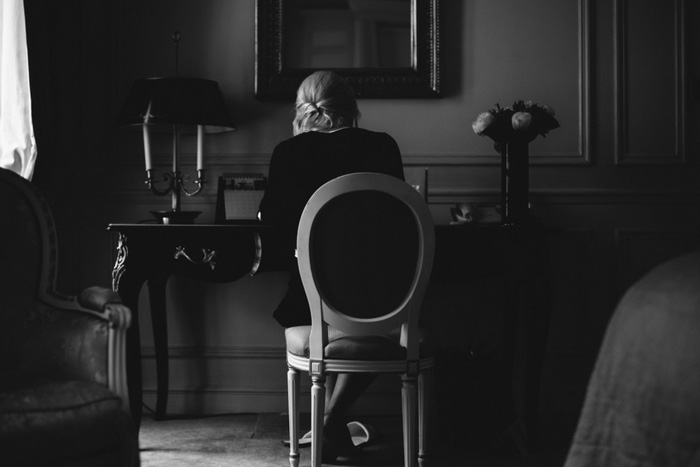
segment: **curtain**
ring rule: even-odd
[[[0,166],[14,171],[27,179],[31,180],[37,154],[37,149],[32,122],[31,101],[25,19],[23,0],[1,0],[0,5]]]

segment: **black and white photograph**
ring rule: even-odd
[[[682,0],[0,0],[0,466],[17,467],[700,467],[700,27],[700,1]]]

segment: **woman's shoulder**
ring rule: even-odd
[[[370,130],[369,129],[354,127],[356,128],[348,128],[351,132],[362,137],[380,139],[393,139],[388,133]]]
[[[306,132],[291,137],[280,142],[275,146],[275,151],[282,150],[286,150],[292,148],[300,147],[305,145],[312,144],[317,139],[318,135],[322,135],[324,133],[314,132]]]
[[[311,131],[297,135],[282,141],[276,145],[274,152],[288,154],[306,150],[313,147],[325,147],[329,144],[334,145],[339,145],[356,143],[369,142],[376,144],[384,144],[391,143],[395,144],[395,140],[388,133],[369,130],[363,128],[351,127],[332,132],[319,132]]]
[[[388,133],[376,131],[358,127],[349,127],[327,132],[313,131],[305,132],[290,138],[279,144],[291,144],[320,139],[341,137],[366,138],[392,138]]]
[[[364,128],[353,127],[326,134],[337,141],[341,144],[354,144],[384,146],[388,144],[395,144],[394,138],[387,133],[383,132],[375,131]]]
[[[366,144],[371,146],[380,147],[385,151],[394,152],[398,152],[398,143],[391,135],[385,132],[376,131],[360,128],[353,128],[356,136],[354,138],[360,141],[360,144]]]

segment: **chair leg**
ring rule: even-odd
[[[428,436],[429,430],[432,390],[433,379],[432,374],[432,370],[421,371],[418,377],[418,455],[419,459],[428,457]]]
[[[404,460],[405,467],[416,467],[417,463],[416,437],[417,431],[417,389],[416,376],[402,375],[402,398],[403,430]]]
[[[325,376],[312,375],[311,402],[311,428],[312,432],[311,461],[311,467],[321,467],[322,459],[322,449],[323,427],[325,404]]]
[[[289,458],[291,467],[298,467],[300,459],[299,448],[299,397],[300,389],[299,372],[290,366],[288,369],[288,400],[289,422],[290,449]]]

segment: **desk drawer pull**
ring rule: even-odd
[[[185,251],[185,247],[179,246],[175,248],[174,258],[177,259],[183,257],[192,263],[192,264],[209,265],[212,270],[214,270],[216,265],[215,261],[217,254],[215,250],[211,250],[203,248],[201,249],[202,253],[202,259],[198,261],[193,260]]]

